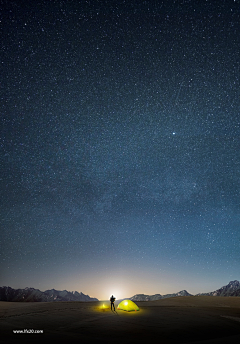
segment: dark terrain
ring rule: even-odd
[[[39,303],[25,302],[0,302],[0,315],[1,319],[0,326],[2,343],[43,343],[49,340],[59,343],[145,343],[159,343],[163,344],[174,343],[230,344],[240,342],[240,297],[187,296],[144,302],[137,302],[140,312],[126,312],[122,311],[112,312],[107,301],[105,305],[109,308],[102,309],[103,302],[43,302]],[[16,329],[21,330],[28,329],[43,330],[44,333],[34,334],[12,333]]]

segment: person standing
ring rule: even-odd
[[[111,307],[111,311],[113,307],[115,312],[115,308],[114,301],[115,303],[115,298],[113,295],[110,297]]]

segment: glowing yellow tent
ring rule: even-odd
[[[139,311],[139,308],[133,301],[129,300],[124,300],[120,302],[117,308],[117,309],[127,311],[127,312],[132,311]]]

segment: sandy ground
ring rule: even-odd
[[[137,302],[140,312],[126,312],[122,311],[112,312],[108,302],[72,302],[34,303],[0,302],[0,318],[1,344],[16,343],[44,343],[50,340],[57,343],[126,343],[145,343],[149,344],[154,343],[167,344],[171,343],[220,344],[240,343],[240,297],[218,297],[195,296],[191,297],[179,297],[150,302]],[[43,333],[13,333],[13,330],[43,330]],[[103,303],[109,307],[102,310]]]

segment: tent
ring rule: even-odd
[[[132,311],[139,311],[139,308],[133,301],[129,300],[124,300],[120,302],[117,308],[117,309],[127,311],[127,312]]]

